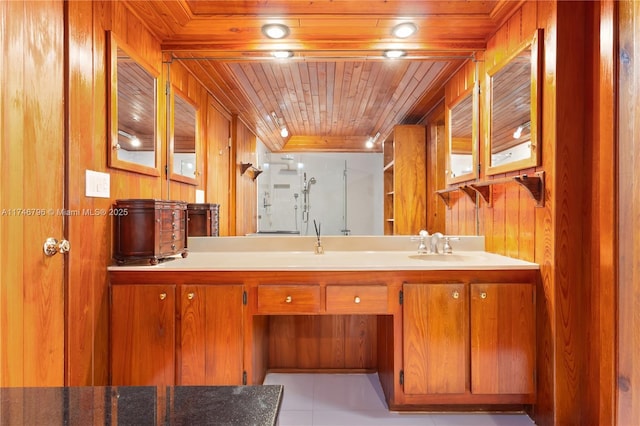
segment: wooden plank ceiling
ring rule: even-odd
[[[443,86],[455,71],[476,52],[485,49],[487,40],[521,5],[522,1],[316,0],[312,1],[282,0],[267,1],[215,0],[190,0],[141,2],[125,0],[127,6],[159,40],[169,59],[183,63],[219,102],[251,128],[262,142],[272,151],[370,151],[363,146],[366,140],[380,134],[372,151],[380,151],[382,142],[396,124],[418,122],[444,98]],[[262,34],[262,26],[269,23],[280,23],[289,26],[290,34],[282,40],[272,40]],[[401,22],[413,22],[419,30],[407,39],[394,38],[392,28]],[[383,58],[383,51],[402,48],[407,54],[399,59],[391,60]],[[290,51],[294,56],[285,60],[272,58],[273,50]],[[282,138],[280,130],[284,124],[290,134]]]

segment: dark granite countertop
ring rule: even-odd
[[[0,425],[137,425],[200,425],[259,426],[276,425],[283,394],[283,385],[264,385],[260,386],[186,386],[164,387],[147,386],[91,387],[32,387],[0,388]]]

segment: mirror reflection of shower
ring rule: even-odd
[[[273,234],[315,236],[314,225],[308,225],[315,220],[322,224],[322,235],[383,235],[383,162],[381,153],[335,153],[313,152],[270,152],[259,142],[256,163],[261,165],[263,172],[256,180],[258,216],[257,230],[258,234]]]
[[[303,204],[302,219],[303,223],[308,224],[309,220],[309,215],[311,207],[310,202],[310,185],[316,183],[316,177],[311,177],[307,182],[307,176],[306,171],[303,175],[303,184],[302,188],[303,198]]]

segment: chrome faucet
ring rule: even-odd
[[[444,237],[443,233],[437,232],[431,235],[430,246],[430,252],[436,254],[440,253],[438,249],[438,244]]]

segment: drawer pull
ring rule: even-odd
[[[292,301],[292,297],[290,296],[286,296],[285,301],[287,303],[291,303]]]
[[[175,231],[176,227],[176,223],[174,222],[172,222],[172,229],[174,229]]]
[[[174,244],[171,245],[172,250],[176,250],[176,245]]]
[[[193,300],[195,296],[195,293],[193,292],[189,292],[187,296],[188,300]]]
[[[160,300],[165,300],[167,296],[167,293],[165,292],[162,293],[161,292],[159,296]]]
[[[480,298],[482,299],[486,299],[487,297],[487,293],[485,292],[481,292],[480,294]]]
[[[361,300],[359,296],[355,296],[354,301],[355,304],[359,304],[361,301]]]
[[[458,299],[459,297],[459,292],[457,291],[453,291],[452,295],[453,299]]]
[[[176,234],[174,234],[176,233],[172,234],[172,240],[176,240]]]
[[[175,217],[176,217],[176,212],[174,211],[172,211],[172,216]]]

